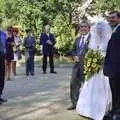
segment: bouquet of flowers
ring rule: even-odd
[[[15,43],[12,43],[13,51],[16,52],[16,47]]]
[[[104,58],[100,52],[99,50],[92,50],[90,48],[85,56],[84,65],[84,72],[85,80],[87,80],[94,75],[94,74],[99,72],[103,64]]]

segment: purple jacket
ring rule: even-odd
[[[2,49],[0,49],[0,51],[6,53],[6,34],[4,32],[0,31],[0,39],[2,43]]]

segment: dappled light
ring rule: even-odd
[[[24,68],[22,67],[18,67],[19,75],[14,78],[13,81],[6,81],[5,91],[4,94],[7,95],[8,99],[8,102],[2,105],[0,111],[0,115],[2,119],[3,120],[9,119],[10,120],[23,120],[27,119],[32,120],[54,120],[58,118],[63,120],[69,118],[74,117],[70,120],[74,120],[74,118],[78,118],[80,117],[74,112],[68,112],[66,109],[69,104],[70,104],[69,95],[69,86],[71,70],[70,68],[57,68],[58,75],[50,75],[49,73],[45,75],[41,74],[41,71],[40,73],[39,68],[36,68],[36,76],[34,76],[31,80],[27,80],[23,73]],[[62,113],[62,117],[61,115]]]

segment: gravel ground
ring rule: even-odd
[[[72,69],[70,67],[68,68],[62,67],[64,68],[56,68],[57,74],[51,74],[50,75],[49,70],[47,74],[42,74],[41,68],[37,67],[36,69],[36,73],[34,77],[29,77],[28,81],[24,73],[24,66],[17,68],[18,75],[14,77],[13,76],[11,81],[6,81],[5,86],[4,93],[4,97],[6,97],[7,95],[8,102],[0,106],[0,120],[86,120],[78,115],[75,110],[71,111],[67,111],[66,108],[70,105],[69,92],[69,88],[71,72]]]

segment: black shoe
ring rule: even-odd
[[[29,73],[26,73],[26,76],[29,76]]]
[[[14,72],[13,75],[16,76],[16,72]]]
[[[76,109],[76,106],[72,106],[74,105],[71,106],[66,109],[68,110],[72,110]]]
[[[120,114],[117,114],[113,115],[112,119],[115,120],[120,120]]]
[[[54,71],[53,71],[49,73],[56,74],[58,73]]]
[[[7,78],[8,81],[11,81],[11,78]]]
[[[113,112],[112,111],[108,112],[104,117],[103,120],[112,120],[113,114]]]
[[[31,76],[34,76],[34,73],[31,73]]]
[[[2,105],[2,102],[0,102],[0,105]]]
[[[2,103],[7,102],[7,99],[0,98],[0,103]]]
[[[46,71],[43,71],[43,74],[46,74]]]

